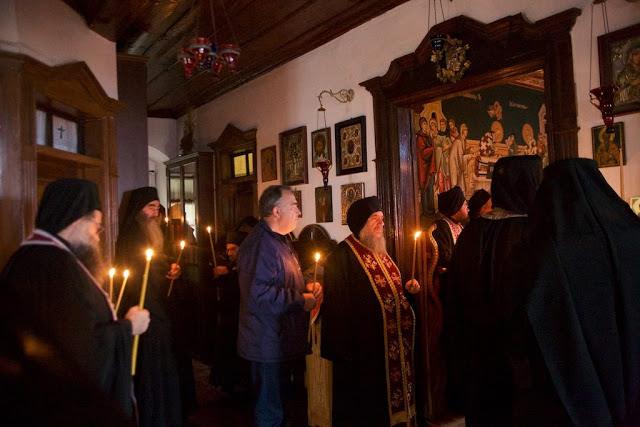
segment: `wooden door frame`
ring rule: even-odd
[[[225,232],[230,230],[235,224],[226,224],[223,217],[221,207],[223,203],[227,202],[223,197],[223,193],[222,189],[224,185],[236,184],[247,182],[251,182],[254,194],[253,207],[254,216],[257,216],[258,210],[257,187],[257,138],[256,140],[257,129],[252,129],[245,131],[240,130],[232,124],[228,124],[218,139],[208,144],[215,154],[215,186],[214,190],[215,194],[216,229],[219,236],[223,236]],[[250,149],[253,153],[253,168],[254,174],[250,176],[241,178],[233,178],[232,175],[230,159],[233,154],[239,151],[249,151]]]

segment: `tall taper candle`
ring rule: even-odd
[[[115,274],[116,269],[112,267],[109,271],[109,289],[108,294],[109,300],[112,304],[113,300],[113,278]]]
[[[115,312],[117,313],[123,294],[129,275],[129,271],[128,269],[123,272],[124,279],[119,293],[119,294],[117,302],[115,308]]]
[[[620,167],[620,195],[621,199],[625,200],[624,191],[624,182],[623,165],[624,155],[623,151],[622,142],[621,141],[620,152],[620,157],[619,161]]]
[[[318,265],[318,262],[320,258],[320,254],[317,252],[316,251],[315,258],[315,266],[314,270],[313,283],[317,282],[316,281],[316,277]]]
[[[183,239],[180,243],[180,251],[177,259],[176,264],[179,264],[181,258],[182,252],[185,246],[185,242]],[[171,294],[173,285],[175,279],[171,279],[170,285],[167,295],[168,298]]]
[[[422,231],[417,231],[414,235],[414,241],[413,256],[412,265],[411,280],[413,281],[415,273],[415,265],[417,246],[417,240],[420,235],[421,235]]]
[[[150,262],[154,253],[151,249],[147,249],[146,254],[146,260],[147,260],[144,273],[140,297],[139,305],[139,309],[144,309],[144,302],[146,294],[146,290],[148,281]],[[135,335],[133,343],[132,366],[132,375],[135,375],[136,370],[137,352],[139,339],[139,335]]]
[[[209,225],[207,228],[208,235],[209,233],[209,237],[212,253],[213,263],[215,269],[217,267],[216,254],[215,256],[214,244],[212,238],[211,232],[211,228]]]

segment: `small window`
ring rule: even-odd
[[[236,178],[250,176],[254,174],[253,165],[253,151],[245,151],[243,152],[235,153],[232,155],[232,159],[233,177]]]

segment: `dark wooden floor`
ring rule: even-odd
[[[194,359],[193,362],[194,376],[196,388],[196,395],[198,407],[195,411],[188,419],[188,426],[192,427],[196,426],[221,427],[251,427],[253,423],[253,405],[249,396],[245,395],[231,396],[214,388],[209,383],[210,367]]]

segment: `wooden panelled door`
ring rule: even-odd
[[[229,124],[225,129],[218,140],[208,145],[216,152],[216,171],[215,176],[217,192],[216,191],[217,233],[218,239],[224,239],[226,232],[232,230],[240,221],[249,216],[258,217],[258,204],[256,162],[256,129],[242,131]]]

